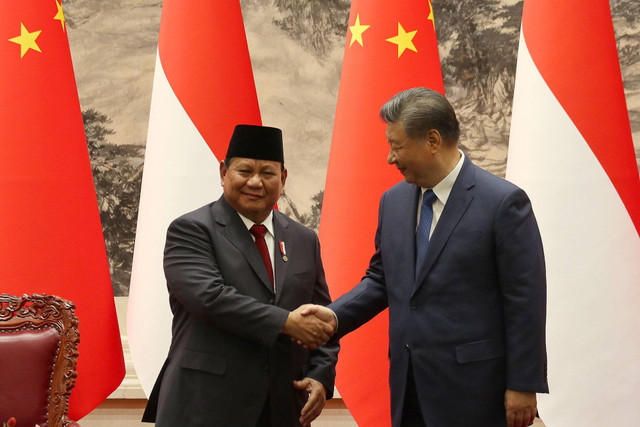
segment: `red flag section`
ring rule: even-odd
[[[104,400],[120,383],[124,376],[124,365],[106,254],[64,19],[61,4],[55,0],[0,1],[0,92],[2,99],[0,107],[0,288],[2,292],[18,295],[34,293],[53,294],[75,302],[81,336],[77,369],[79,375],[71,397],[70,418],[80,419]]]
[[[158,46],[162,66],[174,92],[196,127],[218,160],[224,158],[228,141],[238,118],[247,124],[261,124],[260,115],[240,5],[239,1],[231,1],[220,4],[206,0],[189,0],[185,1],[167,1],[163,3],[162,20]]]
[[[531,57],[547,84],[587,142],[611,180],[627,209],[640,235],[640,183],[631,134],[629,130],[629,118],[626,106],[609,3],[604,1],[591,2],[587,7],[581,2],[543,0],[524,3],[522,29]]]
[[[378,2],[356,0],[352,2],[327,176],[320,227],[320,237],[323,248],[323,260],[333,299],[347,292],[356,285],[364,274],[373,251],[379,200],[384,191],[403,178],[386,161],[388,150],[385,137],[385,125],[378,117],[379,108],[396,93],[412,87],[425,86],[444,93],[444,89],[431,5],[428,0],[406,0],[390,2]],[[345,403],[359,425],[370,427],[390,425],[388,377],[388,316],[385,312],[343,339],[338,367],[337,388]]]

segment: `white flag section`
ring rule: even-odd
[[[128,339],[135,368],[145,393],[149,395],[168,352],[171,334],[171,315],[165,277],[163,273],[163,251],[167,229],[171,221],[181,215],[217,199],[222,193],[219,175],[219,163],[177,98],[166,77],[158,54],[156,62],[139,211],[134,253],[128,312]]]
[[[213,2],[209,0],[163,0],[157,56],[134,253],[127,322],[129,343],[135,368],[145,393],[149,395],[169,350],[172,316],[169,306],[169,297],[163,270],[163,252],[167,229],[172,220],[185,213],[218,199],[222,193],[218,159],[225,155],[229,139],[236,124],[261,124],[260,115],[239,1]]]
[[[640,239],[630,216],[614,186],[587,142],[550,89],[534,63],[521,33],[513,108],[507,170],[507,179],[522,187],[530,196],[540,228],[544,245],[548,279],[548,302],[547,335],[550,395],[539,395],[539,414],[548,426],[619,426],[637,422],[637,410],[640,405],[640,281]]]

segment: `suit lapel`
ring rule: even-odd
[[[276,286],[276,304],[277,304],[281,296],[286,285],[285,279],[290,261],[291,254],[294,254],[293,243],[290,233],[288,229],[288,221],[283,215],[276,211],[274,211],[274,225],[275,243],[274,262]],[[286,259],[281,245],[282,243],[286,252]]]
[[[471,190],[475,185],[474,166],[466,156],[463,165],[450,194],[444,209],[440,217],[430,240],[426,258],[416,278],[414,288],[414,292],[417,290],[434,264],[447,242],[453,231],[465,213],[473,198],[473,193]]]
[[[217,223],[222,226],[221,233],[225,238],[243,254],[249,265],[255,272],[264,286],[273,293],[273,288],[263,261],[256,245],[242,220],[238,214],[226,201],[223,196],[212,207],[213,213]]]

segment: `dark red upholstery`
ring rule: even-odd
[[[27,328],[17,331],[0,331],[0,420],[7,420],[11,417],[16,417],[17,427],[26,426],[32,427],[36,425],[44,426],[47,420],[49,388],[60,340],[60,332],[51,326],[38,329],[31,329]]]
[[[0,424],[12,417],[17,421],[17,427],[33,427],[37,424],[41,427],[68,427],[74,423],[68,417],[69,399],[77,377],[76,364],[77,366],[79,336],[78,323],[73,302],[50,295],[38,294],[18,296],[0,293]]]

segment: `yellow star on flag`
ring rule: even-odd
[[[363,46],[363,42],[362,35],[371,25],[360,25],[359,14],[357,14],[355,25],[349,27],[352,34],[352,37],[349,46],[353,45],[356,40],[361,46]]]
[[[21,46],[21,59],[25,55],[28,50],[31,49],[41,52],[39,47],[36,42],[36,38],[40,35],[41,31],[29,32],[26,28],[22,22],[21,25],[21,35],[8,40]]]
[[[428,15],[427,19],[431,21],[435,32],[435,24],[433,10],[432,5],[430,0],[428,0],[429,10],[429,15]]]
[[[52,19],[61,21],[63,32],[66,32],[65,25],[65,20],[63,10],[61,4],[56,0],[55,0],[57,7],[58,11],[56,15],[56,16]]]
[[[417,30],[407,33],[404,29],[400,23],[398,23],[398,35],[394,37],[385,40],[398,45],[398,59],[407,48],[415,52],[418,52],[413,43],[412,40],[417,32]]]

